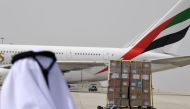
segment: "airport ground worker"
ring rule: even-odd
[[[60,70],[58,65],[56,64],[56,60],[55,56],[52,52],[44,51],[37,52],[29,51],[30,52],[25,52],[14,56],[12,62],[13,64],[8,75],[3,84],[1,94],[1,100],[0,104],[1,108],[0,109],[75,109],[71,95],[67,85]]]

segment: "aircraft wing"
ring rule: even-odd
[[[151,60],[152,70],[153,74],[155,72],[167,70],[172,69],[179,67],[182,67],[190,64],[190,56],[184,56],[182,57],[169,58],[165,59]],[[58,64],[63,72],[68,72],[72,70],[76,70],[89,69],[87,68],[94,67],[105,66],[107,65],[103,62],[91,61],[57,61]],[[1,65],[0,68],[10,69],[11,65],[12,64],[7,64],[9,65]]]
[[[151,62],[152,68],[152,72],[155,72],[162,71],[175,68],[180,67],[182,67],[190,64],[190,56],[185,56],[181,57],[169,58],[165,59],[153,60]]]
[[[67,72],[73,70],[79,70],[86,69],[92,67],[105,66],[105,63],[101,62],[93,61],[58,61],[57,63],[59,64],[60,68],[63,72]]]
[[[80,70],[85,69],[92,67],[105,66],[105,63],[104,62],[90,61],[57,61],[57,62],[60,67],[60,68],[63,72],[67,72],[72,70],[72,71],[76,70]],[[13,65],[9,64],[6,64],[8,65],[1,65],[0,68],[11,69],[9,68]]]

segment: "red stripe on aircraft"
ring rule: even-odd
[[[122,56],[122,60],[130,60],[141,54],[154,40],[170,23],[175,17],[173,17],[169,19],[160,25],[151,32],[146,36],[136,45],[129,51],[124,55]],[[108,70],[108,67],[105,68],[95,74],[99,74],[104,72]]]
[[[175,17],[173,17],[169,19],[162,24],[160,25],[146,36],[137,44],[129,51],[124,55],[122,56],[122,60],[130,60],[142,53],[153,41],[164,29],[168,26],[173,19]]]

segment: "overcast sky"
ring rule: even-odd
[[[154,22],[162,17],[178,0],[0,0],[0,37],[5,37],[5,43],[23,44],[42,45],[51,45],[74,46],[85,46],[108,47],[122,47],[131,40],[141,33],[147,28]],[[163,90],[186,91],[190,91],[190,70],[189,66],[182,68],[161,72],[154,74],[154,87]],[[186,49],[187,50],[180,51],[181,54],[188,53],[190,54],[190,50]],[[188,37],[190,34],[188,32]]]

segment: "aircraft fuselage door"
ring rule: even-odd
[[[72,52],[69,48],[66,53],[66,55],[67,59],[71,59],[72,57]]]

